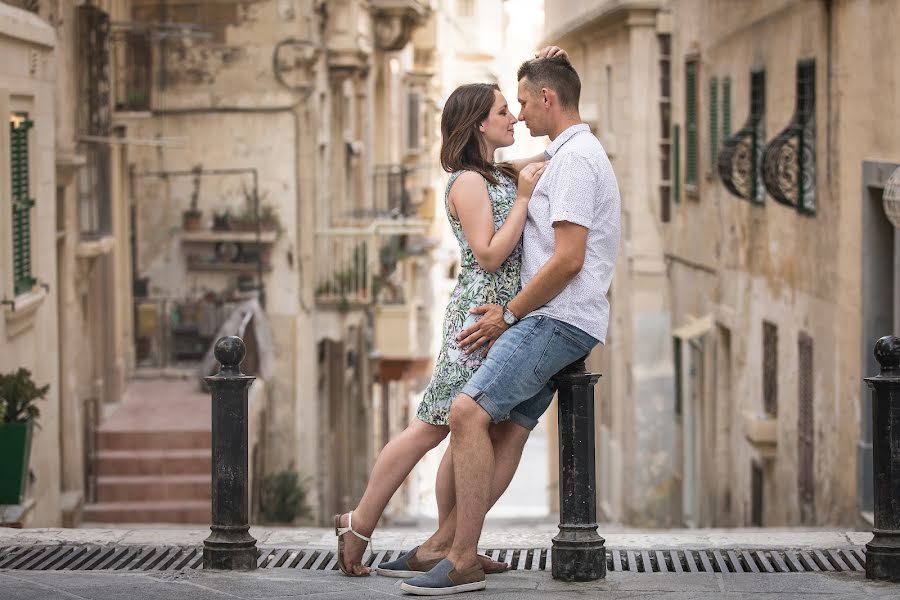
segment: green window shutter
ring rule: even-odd
[[[11,175],[12,191],[12,234],[14,291],[16,295],[28,292],[36,282],[32,275],[31,264],[31,232],[30,213],[34,203],[29,194],[29,174],[28,131],[34,124],[25,117],[10,122]]]
[[[676,203],[680,202],[680,126],[676,123],[673,127],[672,140],[672,146],[674,150],[674,153],[672,165],[672,181],[674,188],[673,196]]]
[[[727,140],[731,135],[731,77],[727,77],[723,79],[722,86],[722,139]]]
[[[698,149],[697,112],[697,61],[692,60],[686,63],[685,79],[686,91],[685,134],[686,143],[685,158],[685,184],[697,185],[698,180],[698,158],[697,153]]]
[[[718,79],[714,77],[710,79],[709,88],[709,127],[710,165],[715,165],[717,160],[718,146]]]
[[[682,340],[677,337],[673,337],[673,352],[674,382],[675,386],[674,395],[674,412],[677,417],[681,417],[683,408],[682,387]]]

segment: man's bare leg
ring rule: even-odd
[[[447,557],[458,571],[465,571],[478,565],[477,554],[477,544],[483,525],[484,518],[489,506],[491,486],[494,473],[494,451],[489,432],[491,417],[472,398],[461,393],[453,401],[450,412],[451,446],[454,459],[454,473],[457,504],[457,515],[454,542]]]
[[[353,511],[353,528],[362,535],[370,537],[387,504],[413,468],[427,452],[439,444],[447,435],[449,428],[445,426],[432,425],[416,419],[398,436],[387,443],[380,453],[374,465],[364,494],[358,505]],[[360,565],[367,543],[351,534],[343,536],[345,565],[358,574],[369,573],[370,569]],[[343,528],[349,525],[349,514],[343,513],[340,519],[340,524]]]
[[[491,426],[489,432],[494,451],[495,465],[488,506],[492,507],[507,489],[518,467],[524,446],[528,438],[530,431],[511,421],[506,421]],[[417,557],[426,560],[447,555],[453,543],[456,526],[456,511],[454,505],[448,512],[447,516],[440,521],[437,531],[417,549]],[[494,570],[502,563],[495,561],[487,562],[483,559],[479,559],[483,568]],[[452,454],[449,450],[441,464],[445,461],[452,465]]]

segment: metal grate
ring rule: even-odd
[[[865,547],[856,546],[834,549],[799,550],[789,549],[758,550],[722,549],[688,550],[607,550],[607,570],[611,572],[654,573],[741,573],[839,572],[865,571]],[[133,571],[202,569],[202,546],[124,546],[70,545],[30,546],[0,547],[0,569],[25,570],[100,570]],[[257,568],[266,569],[283,568],[322,571],[337,570],[337,558],[334,550],[267,548],[259,550]],[[481,550],[493,559],[509,563],[512,570],[551,570],[552,558],[550,548],[510,548]],[[363,561],[369,568],[395,559],[405,552],[400,550],[383,550],[374,553],[367,551]]]

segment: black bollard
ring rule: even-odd
[[[879,376],[866,378],[866,382],[872,390],[873,418],[874,520],[873,539],[867,544],[866,563],[866,578],[878,580],[900,581],[900,337],[886,336],[878,340],[874,349],[874,355],[881,367]]]
[[[560,525],[558,534],[553,538],[552,553],[552,578],[567,581],[592,581],[606,576],[606,561],[605,540],[597,533],[596,510],[595,436],[593,387],[601,375],[586,372],[584,359],[580,359],[556,374],[554,378],[558,388]]]
[[[239,336],[220,337],[215,346],[215,356],[222,367],[217,375],[204,378],[212,392],[212,517],[211,534],[204,540],[203,569],[236,570],[252,570],[256,568],[257,555],[256,540],[249,533],[248,500],[248,390],[255,377],[243,375],[238,367],[246,355],[246,347]]]

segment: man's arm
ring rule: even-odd
[[[523,289],[506,306],[519,318],[544,305],[558,295],[580,271],[584,263],[589,229],[567,221],[560,221],[554,224],[555,245],[553,254]],[[492,344],[508,327],[502,317],[502,307],[491,304],[473,308],[471,313],[484,315],[479,321],[459,334],[457,343],[468,354],[486,344]]]

